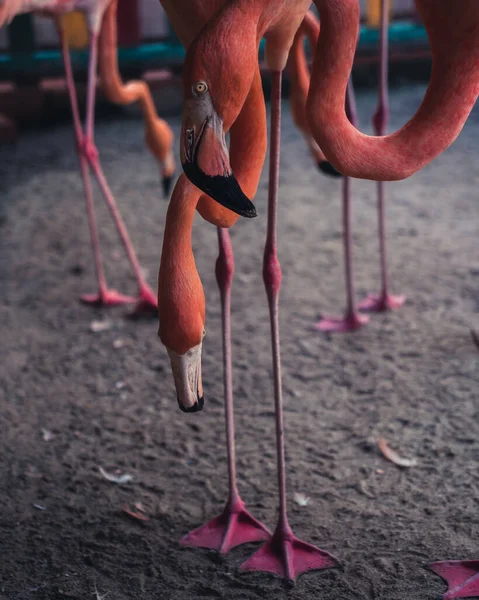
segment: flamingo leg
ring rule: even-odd
[[[458,560],[456,561],[440,561],[429,564],[429,569],[444,579],[448,584],[448,589],[446,593],[441,596],[439,600],[452,600],[458,598],[479,597],[479,560],[466,560],[462,561]]]
[[[404,295],[394,296],[389,293],[387,266],[386,243],[385,210],[384,202],[385,188],[385,182],[377,181],[377,198],[379,245],[381,280],[381,294],[371,294],[358,305],[361,310],[373,312],[381,312],[398,308],[402,306],[406,299]],[[381,0],[380,48],[380,67],[378,107],[373,117],[374,135],[381,136],[386,135],[389,115],[388,96],[388,14],[387,6],[389,0]]]
[[[89,164],[97,180],[107,205],[110,211],[134,272],[139,291],[137,302],[134,312],[136,314],[156,314],[157,306],[157,297],[146,281],[125,225],[115,200],[100,165],[98,151],[94,142],[94,117],[96,82],[96,73],[98,58],[98,34],[91,31],[88,81],[87,102],[86,131],[82,141],[81,153]],[[89,300],[95,302],[95,297]]]
[[[281,100],[281,71],[274,71],[272,75],[271,106],[271,130],[267,238],[264,252],[263,275],[269,306],[271,326],[274,384],[279,497],[279,520],[272,538],[250,557],[240,568],[246,571],[263,571],[270,572],[293,581],[302,573],[308,570],[328,568],[337,565],[338,561],[330,554],[295,537],[288,522],[287,512],[283,415],[278,308],[278,300],[282,276],[276,248],[277,198],[278,194],[280,142]]]
[[[81,150],[83,143],[83,136],[74,82],[68,45],[62,28],[58,22],[57,25],[60,37],[67,84],[71,106],[76,140],[83,183],[87,214],[98,285],[98,293],[94,295],[88,295],[82,296],[82,300],[86,302],[104,306],[118,305],[128,303],[133,303],[136,299],[121,294],[115,290],[108,289],[106,282],[103,266],[93,200],[92,187],[86,158]]]
[[[367,316],[359,314],[356,307],[353,276],[352,249],[351,208],[351,179],[345,176],[342,183],[343,229],[344,259],[345,267],[346,300],[347,303],[344,317],[324,317],[315,325],[315,329],[325,332],[345,332],[357,330],[370,320]],[[348,86],[346,106],[350,120],[355,126],[357,123],[357,116],[354,99],[352,84],[350,79]]]
[[[234,271],[234,256],[228,229],[218,228],[219,255],[216,264],[216,276],[221,296],[222,316],[224,372],[225,412],[229,489],[228,500],[222,513],[204,525],[190,532],[180,540],[180,544],[185,546],[204,547],[216,550],[222,554],[226,554],[231,549],[244,543],[268,540],[271,536],[269,530],[246,510],[245,505],[239,494],[236,473],[235,442],[232,377],[230,309],[231,303],[231,287]]]

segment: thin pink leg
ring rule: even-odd
[[[328,568],[337,565],[338,561],[330,554],[296,538],[293,534],[287,518],[283,414],[278,311],[278,300],[282,276],[276,248],[277,197],[278,193],[279,171],[281,104],[281,72],[272,72],[271,109],[271,133],[268,208],[267,236],[264,254],[263,275],[269,306],[271,325],[275,403],[279,499],[279,520],[272,538],[256,552],[241,566],[241,570],[270,572],[293,581],[302,573],[308,570]]]
[[[82,296],[82,300],[88,303],[105,306],[117,305],[136,302],[134,298],[120,294],[115,290],[108,290],[104,273],[93,201],[93,196],[87,161],[81,150],[83,143],[83,137],[74,82],[73,77],[70,56],[67,43],[61,26],[58,26],[62,49],[67,85],[71,104],[75,135],[76,139],[85,196],[87,214],[91,238],[93,252],[98,284],[98,294]]]
[[[439,598],[442,600],[451,600],[459,598],[479,597],[479,560],[466,560],[462,561],[442,561],[431,563],[428,568],[444,579],[448,584],[448,591]]]
[[[97,148],[94,143],[94,115],[97,59],[98,49],[98,34],[91,33],[88,81],[86,132],[84,137],[82,150],[98,181],[99,185],[112,216],[134,271],[139,290],[139,295],[134,314],[156,314],[157,308],[157,298],[153,291],[147,283],[142,273],[140,265],[125,225],[100,165]]]
[[[385,182],[377,181],[377,196],[380,262],[381,278],[381,291],[379,295],[371,294],[358,305],[361,310],[373,312],[381,312],[398,308],[402,306],[406,299],[404,295],[394,296],[389,293],[387,269],[386,242],[385,217],[384,195],[385,189]],[[389,115],[388,96],[388,19],[387,0],[381,0],[380,48],[380,68],[379,87],[378,106],[373,118],[373,124],[376,136],[386,135]]]
[[[325,332],[344,332],[353,331],[358,329],[367,323],[369,319],[364,315],[359,314],[356,308],[353,278],[352,255],[351,207],[351,179],[345,176],[342,182],[343,227],[344,256],[345,270],[346,296],[347,304],[344,318],[338,317],[326,317],[322,319],[315,325],[315,329]],[[350,80],[348,86],[346,106],[350,121],[356,126],[357,122],[357,118],[352,81]]]
[[[245,505],[238,492],[236,472],[233,398],[232,377],[230,308],[231,304],[231,287],[234,271],[234,257],[230,237],[227,229],[218,228],[219,255],[216,264],[216,277],[220,291],[222,310],[224,377],[225,409],[229,487],[229,495],[224,511],[209,522],[187,534],[180,540],[180,544],[185,546],[204,547],[214,549],[225,555],[230,549],[245,543],[269,540],[271,536],[269,530],[246,510]]]

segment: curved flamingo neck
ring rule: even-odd
[[[181,175],[173,191],[166,218],[158,281],[158,299],[159,335],[164,345],[179,354],[183,354],[201,342],[205,319],[205,302],[203,289],[196,266],[192,249],[192,229],[197,202],[201,192],[188,181],[185,175]]]
[[[148,85],[145,81],[135,80],[124,84],[120,76],[117,52],[117,8],[118,0],[111,0],[104,14],[99,42],[99,67],[103,89],[107,98],[116,104],[125,105],[138,101],[142,112],[145,124],[145,135],[147,143],[152,153],[161,161],[165,160],[173,141],[173,135],[170,128],[164,120],[159,118],[151,92]],[[174,170],[174,162],[165,168],[166,174],[170,175]]]
[[[408,123],[395,133],[381,137],[371,137],[363,134],[350,124],[344,110],[346,89],[352,66],[359,29],[359,9],[357,0],[315,0],[321,14],[321,32],[313,67],[313,74],[308,101],[308,111],[311,128],[316,139],[328,159],[345,175],[377,180],[395,180],[407,177],[422,168],[451,144],[460,132],[479,94],[479,2],[475,0],[464,0],[459,4],[446,0],[415,0],[428,33],[433,57],[433,66],[430,82],[421,106]]]
[[[196,208],[201,192],[188,181],[185,175],[181,175],[173,191],[166,216],[163,246],[160,270],[164,266],[180,270],[183,266],[182,261],[186,263],[194,262],[191,237],[193,224]]]

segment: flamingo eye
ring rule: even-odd
[[[193,85],[193,92],[198,95],[202,95],[206,93],[208,90],[208,85],[203,81],[199,81]]]

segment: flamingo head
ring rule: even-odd
[[[256,210],[252,202],[243,192],[232,171],[225,134],[239,115],[251,87],[257,63],[256,51],[253,46],[253,60],[250,66],[246,56],[239,71],[237,63],[237,41],[233,40],[227,45],[211,41],[208,30],[205,35],[201,35],[190,47],[186,55],[183,73],[184,81],[184,98],[180,153],[183,170],[190,181],[205,193],[225,207],[241,216],[251,218],[256,216]]]

